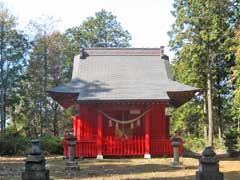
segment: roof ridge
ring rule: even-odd
[[[90,48],[81,48],[80,51],[80,55],[83,59],[89,56],[160,56],[160,58],[167,56],[165,55],[164,54],[164,46],[159,47],[161,48],[132,48],[128,47],[120,48],[100,47]]]
[[[92,48],[84,48],[82,49],[89,50],[126,50],[124,49],[131,50],[160,50],[160,46],[159,48],[144,48],[146,47],[142,48],[138,48],[134,47],[135,48],[131,47],[94,47]]]

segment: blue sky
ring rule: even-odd
[[[4,0],[4,2],[14,15],[18,16],[19,28],[24,29],[30,20],[45,15],[54,17],[61,20],[56,28],[63,31],[67,28],[80,25],[82,21],[86,19],[86,17],[93,16],[95,12],[104,9],[111,11],[115,15],[116,15],[123,28],[129,31],[132,36],[132,42],[131,40],[132,47],[159,47],[164,44],[165,48],[165,52],[172,58],[173,54],[169,52],[169,48],[167,47],[169,38],[167,33],[174,21],[174,19],[170,12],[172,9],[173,0]]]

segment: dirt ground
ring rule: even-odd
[[[183,168],[174,168],[169,165],[173,158],[153,158],[148,160],[141,158],[108,159],[106,159],[99,161],[95,159],[88,159],[78,160],[81,169],[79,173],[71,177],[66,174],[64,170],[65,160],[59,156],[54,157],[47,157],[47,166],[50,170],[50,174],[52,179],[64,180],[68,179],[77,180],[194,180],[196,171],[198,166],[198,159],[192,158],[182,158],[180,159],[183,164]],[[21,180],[21,173],[24,169],[24,157],[13,158],[7,157],[0,157],[0,180]],[[228,158],[223,155],[220,159],[220,169],[224,174],[226,180],[240,180],[240,158]]]

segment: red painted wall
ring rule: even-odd
[[[98,126],[97,121],[97,117],[98,111],[96,107],[92,106],[80,106],[80,112],[78,117],[73,117],[74,131],[78,139],[92,139],[97,137],[97,128]],[[151,106],[150,117],[150,139],[169,139],[169,125],[167,117],[165,115],[165,104],[155,104]],[[131,115],[128,110],[123,110],[124,116],[121,111],[102,110],[107,114],[117,119],[121,119],[128,120],[133,119],[139,115]],[[103,126],[103,137],[110,136],[115,136],[116,134],[115,122],[112,121],[112,127],[109,126],[109,120],[104,115],[102,120]],[[142,117],[140,121],[140,125],[139,127],[135,121],[132,136],[144,136],[145,128],[144,117]],[[119,129],[131,129],[130,124],[124,124],[126,125],[119,124]],[[141,113],[145,111],[142,109]]]
[[[169,134],[169,119],[165,115],[165,108],[166,104],[162,103],[163,104],[155,104],[150,107],[141,107],[141,113],[145,111],[150,108],[149,117],[150,127],[149,125],[150,133],[150,146],[146,143],[145,128],[146,123],[145,116],[142,117],[140,121],[140,126],[137,125],[137,122],[134,123],[134,127],[135,128],[131,129],[131,124],[124,124],[126,125],[119,124],[120,129],[128,130],[128,133],[121,137],[116,137],[116,131],[115,122],[112,122],[112,127],[109,126],[109,119],[104,116],[98,112],[101,107],[91,106],[90,105],[84,106],[80,106],[79,116],[73,116],[74,133],[77,138],[76,155],[78,157],[84,156],[87,157],[93,157],[102,152],[103,155],[116,155],[120,156],[125,155],[142,155],[146,153],[150,153],[152,155],[172,155],[173,151]],[[140,115],[133,115],[129,113],[129,109],[125,107],[122,111],[121,108],[111,107],[108,108],[105,106],[103,111],[112,117],[120,120],[124,117],[124,120],[129,120],[134,118]],[[98,134],[98,123],[102,121],[102,133]],[[180,147],[180,155],[182,151],[182,144]],[[98,121],[98,115],[102,120]],[[98,137],[100,134],[102,137],[100,140]],[[67,148],[66,142],[65,144],[65,149]],[[67,154],[67,150],[65,150],[65,154]],[[132,108],[137,110],[137,107]]]
[[[153,107],[151,115],[151,137],[155,139],[165,139],[167,136],[166,124],[165,111],[165,105],[163,104],[156,104],[158,105],[153,105]]]

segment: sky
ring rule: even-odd
[[[174,54],[169,51],[168,43],[169,39],[167,33],[171,28],[174,21],[174,17],[171,14],[173,0],[3,0],[4,4],[9,8],[11,13],[18,17],[19,28],[25,29],[30,19],[35,19],[42,16],[52,16],[57,19],[60,19],[57,27],[61,32],[70,27],[79,26],[87,17],[95,15],[94,13],[103,9],[110,11],[117,17],[117,19],[122,25],[123,29],[128,30],[132,36],[131,47],[156,47],[165,46],[165,54],[169,55],[171,60]]]

